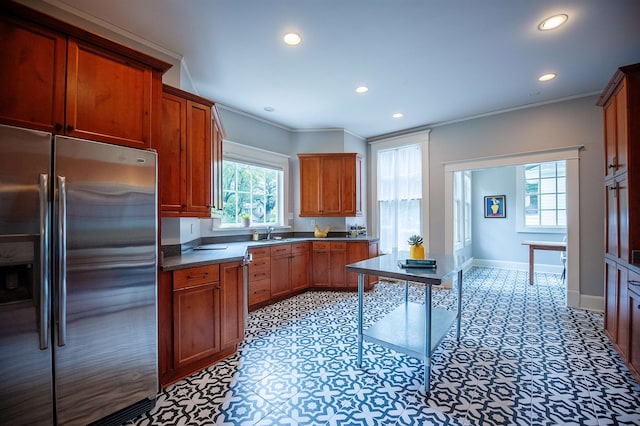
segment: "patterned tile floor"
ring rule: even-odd
[[[453,328],[433,357],[431,397],[427,399],[422,389],[422,363],[418,360],[369,343],[365,344],[363,368],[357,368],[356,293],[308,292],[250,314],[245,340],[236,355],[171,386],[160,394],[155,409],[129,425],[559,425],[640,425],[640,389],[603,334],[603,315],[565,307],[565,288],[555,274],[536,273],[536,285],[527,285],[527,272],[488,268],[472,268],[464,277],[461,341],[456,341]],[[402,284],[381,282],[365,298],[365,326],[400,303],[403,297]],[[454,307],[455,297],[449,290],[434,291],[434,304],[444,307]],[[423,286],[410,285],[410,299],[423,302]]]

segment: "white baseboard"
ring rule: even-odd
[[[580,295],[580,305],[579,305],[581,309],[603,313],[604,312],[605,300],[603,296]]]
[[[517,270],[528,271],[529,267],[528,262],[522,262],[504,261],[484,259],[473,259],[473,265],[475,266]],[[563,269],[563,265],[543,264],[535,263],[535,272],[556,273],[561,274]]]

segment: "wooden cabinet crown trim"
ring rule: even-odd
[[[198,103],[212,107],[216,103],[209,99],[200,96],[166,84],[163,84],[162,88],[164,93],[166,93],[186,99]]]
[[[103,48],[127,57],[151,67],[163,73],[172,67],[172,64],[166,62],[159,59],[93,33],[23,5],[10,1],[0,1],[0,12],[4,15],[9,15],[19,19],[26,20],[89,43],[95,44]]]
[[[616,90],[619,83],[627,74],[635,72],[640,70],[640,63],[634,64],[618,68],[614,74],[598,99],[596,103],[597,106],[603,106],[607,103],[611,96]]]

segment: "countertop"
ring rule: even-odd
[[[312,241],[345,241],[349,242],[368,241],[379,241],[378,237],[343,237],[309,238],[289,238],[266,240],[234,242],[228,242],[209,244],[204,243],[201,247],[210,247],[210,249],[204,250],[194,249],[186,251],[176,256],[165,256],[162,263],[161,268],[164,271],[170,271],[219,263],[238,261],[244,258],[248,249],[252,247],[267,246]]]

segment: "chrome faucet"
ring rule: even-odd
[[[271,240],[272,238],[272,234],[274,230],[274,228],[270,226],[270,227],[267,228],[267,234],[266,238],[267,240]]]

